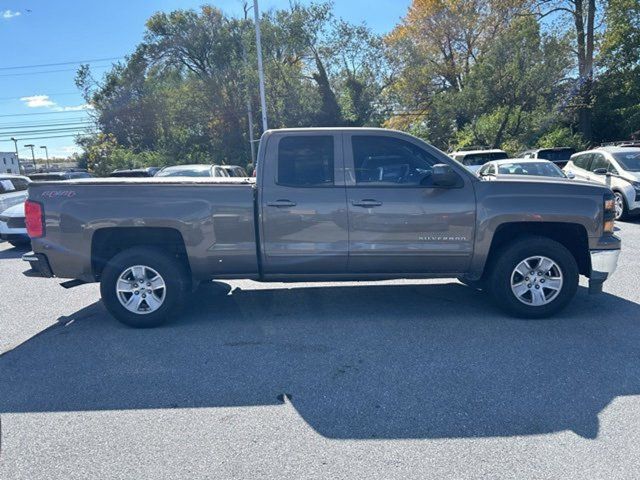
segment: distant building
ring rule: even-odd
[[[14,152],[0,152],[0,173],[20,174],[19,163],[17,156]]]

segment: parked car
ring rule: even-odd
[[[0,239],[8,242],[14,246],[25,246],[29,245],[30,241],[26,228],[25,219],[25,203],[23,202],[16,204],[0,213]]]
[[[160,172],[160,167],[146,167],[148,168],[130,169],[119,169],[112,172],[109,176],[112,177],[153,177],[159,170]]]
[[[545,160],[539,160],[521,159],[517,159],[497,160],[486,163],[478,170],[478,176],[484,179],[493,179],[507,175],[526,175],[556,178],[570,178],[557,165],[552,162]]]
[[[0,174],[0,212],[1,212],[14,205],[23,203],[27,197],[27,188],[31,181],[28,177],[11,174]]]
[[[608,146],[574,154],[564,169],[567,173],[574,174],[577,178],[607,185],[612,189],[615,197],[616,220],[640,214],[640,147],[620,146]]]
[[[482,150],[457,151],[450,154],[453,159],[459,162],[473,172],[477,172],[481,166],[490,161],[504,159],[508,159],[509,157],[505,151],[497,149],[486,149]]]
[[[29,178],[34,182],[57,181],[74,179],[91,178],[94,176],[86,171],[77,170],[79,171],[71,170],[67,171],[56,172],[38,173],[29,175]]]
[[[216,165],[194,164],[192,165],[180,165],[165,167],[156,173],[155,177],[230,177],[223,167]]]
[[[247,177],[249,176],[244,168],[236,165],[224,165],[220,167],[223,168],[227,173],[229,177]]]
[[[518,157],[528,159],[542,159],[551,161],[562,168],[566,165],[570,158],[577,151],[571,147],[554,147],[552,148],[542,148],[525,151],[519,154]]]
[[[488,290],[502,308],[514,315],[532,318],[547,317],[565,307],[577,291],[579,273],[589,277],[590,291],[597,294],[616,267],[621,242],[613,233],[614,197],[607,186],[558,178],[507,176],[486,183],[446,155],[416,137],[400,132],[378,129],[275,129],[262,134],[257,179],[168,178],[100,179],[31,185],[26,206],[26,222],[34,251],[23,256],[40,275],[74,279],[67,286],[99,281],[102,299],[109,312],[124,323],[138,327],[153,327],[172,317],[197,282],[215,279],[251,279],[261,281],[304,281],[452,277]]]

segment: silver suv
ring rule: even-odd
[[[628,218],[633,215],[640,214],[640,147],[607,146],[609,147],[602,147],[572,155],[564,170],[568,174],[573,174],[576,178],[601,183],[609,186],[613,191],[615,196],[616,220]]]

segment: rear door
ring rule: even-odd
[[[353,273],[453,273],[466,271],[472,255],[475,219],[475,195],[471,180],[465,175],[460,175],[460,184],[456,187],[444,188],[433,185],[430,177],[433,165],[446,162],[436,151],[430,152],[421,143],[410,137],[400,137],[396,134],[346,132],[344,136],[347,192],[347,206],[349,213],[349,271]]]
[[[341,133],[328,130],[279,133],[271,135],[267,140],[264,172],[261,176],[260,202],[262,214],[262,237],[263,270],[267,275],[288,274],[301,274],[346,273],[348,254],[348,230]]]

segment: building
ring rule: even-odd
[[[0,152],[0,173],[20,174],[19,162],[16,153],[12,152]]]

